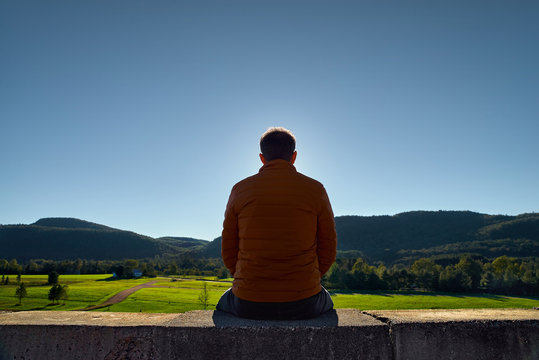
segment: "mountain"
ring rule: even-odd
[[[471,253],[487,257],[504,255],[515,256],[539,256],[539,213],[514,216],[481,214],[468,211],[415,211],[388,216],[343,216],[335,218],[338,236],[338,249],[343,253],[358,250],[370,261],[381,261],[392,263],[405,258],[409,260],[435,255]]]
[[[452,257],[466,253],[492,258],[503,255],[520,257],[539,256],[539,213],[524,214],[516,216],[482,214],[468,211],[412,211],[389,216],[340,216],[335,218],[338,237],[338,257],[362,257],[371,262],[382,261],[386,263],[409,262],[421,257]],[[154,238],[73,218],[46,218],[29,225],[0,225],[0,258],[7,259],[15,258],[20,261],[32,259],[86,259],[103,260],[152,258],[156,256],[183,254],[195,258],[220,258],[221,237],[211,241],[182,237],[168,237]]]
[[[202,257],[213,258],[220,258],[221,256],[221,236],[219,236],[219,237],[210,242],[203,248],[202,247],[201,251],[197,254]]]
[[[74,218],[59,218],[44,218],[37,221],[32,225],[47,227],[60,228],[85,229],[106,230],[118,230],[106,226]]]
[[[185,237],[173,237],[170,236],[166,237],[162,237],[155,239],[160,242],[168,245],[177,249],[181,251],[182,250],[199,251],[203,249],[208,245],[208,241],[204,240],[197,239]]]
[[[15,258],[20,261],[24,261],[32,259],[49,259],[53,260],[80,259],[108,260],[134,258],[134,259],[149,258],[168,253],[175,254],[180,253],[182,248],[188,248],[196,245],[203,246],[206,241],[187,238],[169,238],[157,239],[127,231],[117,229],[73,218],[46,218],[29,225],[6,225],[0,226],[0,258],[8,259]]]

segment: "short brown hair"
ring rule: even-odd
[[[260,140],[260,150],[266,161],[269,161],[277,159],[282,159],[288,161],[290,161],[295,150],[296,142],[295,137],[290,130],[282,127],[271,127],[263,134]]]

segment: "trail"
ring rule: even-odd
[[[122,291],[112,296],[108,299],[102,303],[97,305],[87,307],[80,310],[84,311],[93,310],[109,306],[123,301],[129,296],[135,292],[143,288],[147,288],[158,282],[160,280],[155,280],[153,281],[147,282]]]

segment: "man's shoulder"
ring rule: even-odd
[[[242,187],[250,184],[257,181],[257,176],[258,178],[259,174],[255,174],[250,176],[249,176],[237,182],[233,187],[233,189],[236,188],[240,188]]]
[[[257,183],[257,179],[258,173],[253,175],[245,178],[237,182],[232,188],[232,192],[235,193],[240,193],[251,188]]]
[[[315,179],[305,175],[299,172],[296,173],[299,179],[307,184],[311,185],[311,186],[319,188],[323,188],[324,187],[322,183]]]

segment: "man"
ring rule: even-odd
[[[279,127],[268,129],[260,138],[261,160],[263,165],[258,173],[239,182],[232,189],[226,209],[222,235],[222,255],[224,263],[234,278],[233,287],[223,294],[217,305],[217,309],[242,317],[257,319],[302,319],[315,317],[332,309],[333,303],[329,294],[320,284],[320,280],[334,262],[336,254],[336,232],[333,214],[327,193],[321,183],[297,172],[293,165],[297,157],[295,136],[288,130]]]

